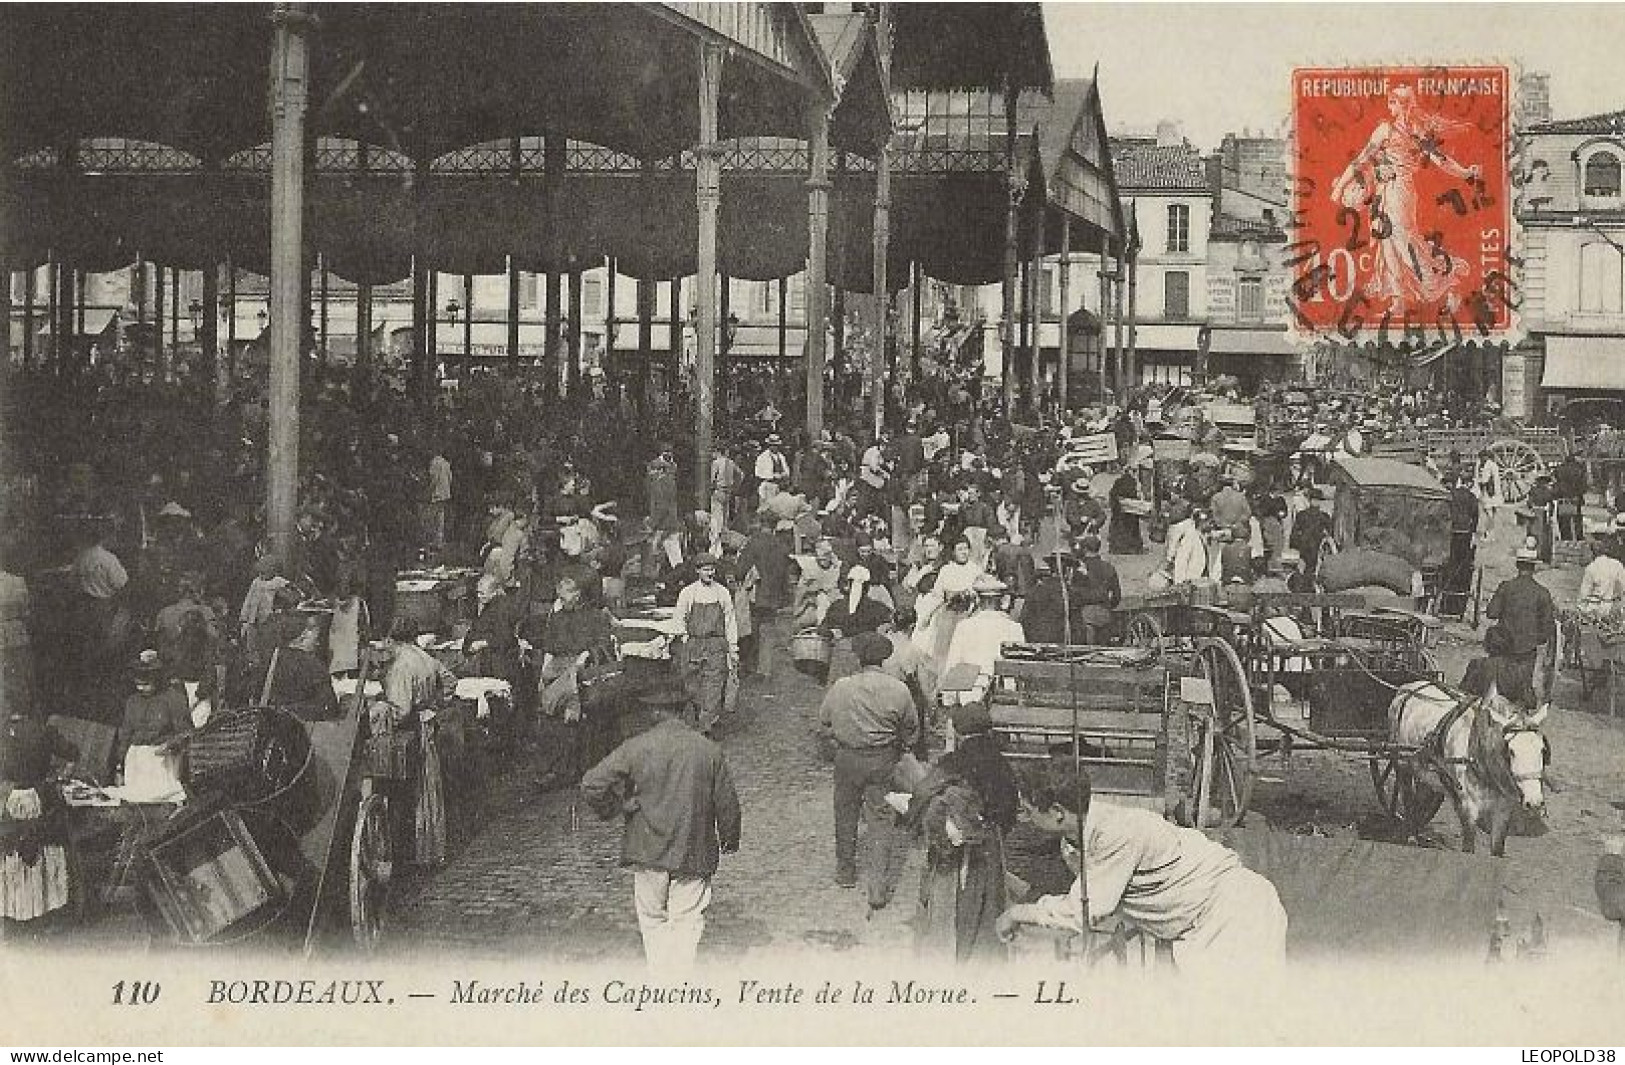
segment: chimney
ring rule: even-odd
[[[1156,125],[1156,143],[1158,147],[1176,147],[1183,143],[1180,133],[1180,123],[1172,119],[1162,119]]]
[[[1551,121],[1550,88],[1550,74],[1531,72],[1519,75],[1515,117],[1516,127],[1520,129]]]

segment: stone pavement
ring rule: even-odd
[[[814,953],[908,951],[920,859],[918,846],[911,850],[892,905],[870,920],[864,891],[839,889],[833,884],[832,769],[819,753],[814,729],[821,688],[792,668],[783,625],[776,626],[771,676],[745,680],[736,716],[721,738],[744,810],[741,851],[724,857],[714,885],[702,956],[737,956],[771,947],[775,959],[802,950]],[[455,946],[458,952],[576,962],[642,956],[632,907],[630,874],[618,867],[621,824],[599,821],[569,789],[538,795],[523,761],[515,761],[489,788],[478,823],[445,869],[401,886],[388,938],[396,949],[411,952]]]
[[[738,715],[722,739],[744,809],[743,847],[737,855],[725,856],[717,877],[702,954],[732,957],[769,949],[776,959],[801,950],[811,955],[905,955],[910,948],[920,856],[917,843],[911,850],[892,905],[869,920],[863,891],[834,887],[830,767],[818,751],[813,728],[821,689],[792,669],[782,624],[776,633],[771,677],[746,681]],[[628,874],[618,867],[620,825],[598,821],[568,790],[536,794],[527,767],[516,762],[492,781],[480,812],[446,869],[408,881],[397,894],[389,940],[397,951],[455,948],[458,953],[568,961],[630,959],[640,956]],[[1293,816],[1349,820],[1376,807],[1362,762],[1311,754],[1289,788],[1285,782],[1261,785],[1258,803],[1266,809],[1287,802]],[[1484,599],[1511,573],[1518,532],[1510,513],[1503,513],[1481,549]],[[1483,629],[1449,621],[1437,649],[1446,677],[1456,677],[1480,646]],[[1149,544],[1146,555],[1114,558],[1127,590],[1138,590],[1161,556],[1162,544]],[[1557,566],[1539,574],[1561,604],[1572,602],[1579,569]],[[1530,871],[1535,883],[1548,875]]]

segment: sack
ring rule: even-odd
[[[252,709],[238,712],[217,714],[200,730],[191,735],[184,780],[187,792],[194,797],[213,792],[239,802],[260,802],[288,789],[301,777],[310,755],[309,737],[299,723],[279,711]]]

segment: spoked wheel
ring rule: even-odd
[[[376,950],[384,934],[384,916],[393,869],[393,859],[388,800],[384,795],[369,795],[360,801],[351,842],[349,891],[351,928],[355,943],[365,951]]]
[[[1164,646],[1165,635],[1162,625],[1154,614],[1147,612],[1137,612],[1128,619],[1124,640],[1124,645],[1149,649],[1160,659]]]
[[[1183,796],[1185,811],[1190,825],[1202,828],[1235,826],[1246,814],[1256,777],[1257,744],[1256,723],[1251,693],[1239,659],[1228,642],[1210,638],[1199,641],[1196,656],[1197,669],[1210,688],[1213,704],[1192,709],[1186,738],[1190,746],[1191,770]]]
[[[1493,442],[1484,450],[1484,455],[1494,459],[1500,471],[1502,496],[1503,500],[1511,505],[1523,502],[1537,477],[1546,470],[1546,462],[1533,447],[1521,440],[1504,439]]]
[[[1416,836],[1426,827],[1438,810],[1444,796],[1417,788],[1414,772],[1401,764],[1406,756],[1399,752],[1390,751],[1371,756],[1368,765],[1375,790],[1384,811],[1404,828],[1408,836]]]

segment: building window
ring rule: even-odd
[[[538,304],[538,275],[530,272],[523,272],[519,275],[520,287],[520,295],[519,300],[522,306],[533,307]]]
[[[1188,252],[1190,248],[1190,207],[1184,204],[1170,204],[1167,210],[1167,250],[1171,252]]]
[[[1237,301],[1238,317],[1243,320],[1261,320],[1264,315],[1264,296],[1262,278],[1248,277],[1239,280]]]
[[[1599,197],[1620,197],[1622,183],[1620,157],[1611,152],[1607,151],[1598,151],[1589,158],[1584,166],[1583,185],[1585,195]]]
[[[1170,271],[1165,274],[1165,294],[1164,315],[1168,318],[1189,318],[1189,289],[1190,281],[1188,271]]]
[[[1625,293],[1625,287],[1622,283],[1622,255],[1616,248],[1604,242],[1597,241],[1582,246],[1580,254],[1580,292],[1579,311],[1583,313],[1618,314],[1622,312],[1622,297]]]
[[[590,317],[602,317],[604,313],[604,302],[605,284],[603,278],[596,276],[576,275],[583,279],[582,301],[583,305],[582,315]]]

